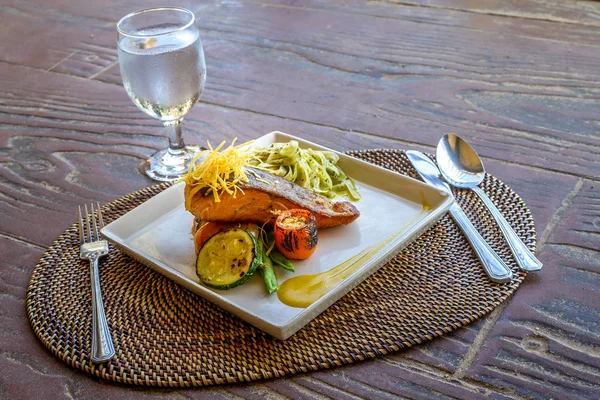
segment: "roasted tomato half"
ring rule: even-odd
[[[282,212],[278,217],[274,226],[274,234],[276,247],[282,255],[289,259],[303,260],[311,256],[316,249],[318,242],[318,230],[315,216],[307,210],[301,209],[292,209]]]
[[[251,223],[233,223],[209,222],[201,224],[198,228],[197,221],[195,221],[195,225],[193,231],[196,255],[199,252],[205,242],[216,233],[231,227],[240,227],[246,230],[256,238],[258,238],[258,225]]]

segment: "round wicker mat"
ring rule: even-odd
[[[275,339],[114,249],[100,262],[101,282],[106,313],[117,354],[110,362],[94,366],[90,360],[91,326],[91,296],[88,264],[79,260],[77,225],[71,226],[45,253],[33,271],[27,294],[27,310],[34,331],[41,341],[58,357],[69,365],[105,379],[128,384],[175,387],[203,386],[265,379],[337,366],[378,356],[423,342],[452,331],[485,315],[514,292],[526,274],[518,269],[497,227],[474,194],[466,191],[455,191],[457,199],[482,234],[513,270],[516,279],[505,285],[490,282],[462,234],[448,215],[373,275],[285,342]],[[531,250],[535,250],[536,236],[532,216],[520,197],[501,181],[488,175],[482,186]],[[401,150],[367,150],[349,153],[354,156],[416,178],[416,174]],[[110,222],[165,189],[164,184],[143,189],[108,204],[103,208],[105,219]]]

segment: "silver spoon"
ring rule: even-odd
[[[485,176],[485,170],[482,162],[478,155],[466,141],[453,134],[446,134],[439,141],[436,153],[437,162],[444,179],[450,184],[455,187],[473,190],[482,200],[500,227],[520,268],[527,271],[536,271],[541,269],[543,264],[536,258],[518,236],[494,204],[478,185],[482,182]]]

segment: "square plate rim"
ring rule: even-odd
[[[267,140],[273,142],[280,138],[287,141],[292,140],[298,141],[301,145],[334,152],[346,162],[356,163],[370,169],[374,169],[379,173],[396,176],[397,179],[407,179],[426,190],[437,192],[446,198],[434,209],[424,217],[412,223],[408,234],[399,236],[386,245],[336,287],[318,300],[286,322],[280,324],[268,321],[259,315],[235,303],[197,282],[193,282],[190,278],[174,268],[148,254],[139,251],[129,245],[124,238],[114,233],[111,229],[118,225],[127,216],[142,207],[148,207],[154,198],[167,196],[171,191],[179,190],[183,182],[172,185],[105,226],[101,231],[102,235],[126,254],[143,264],[211,302],[215,305],[228,311],[260,329],[279,339],[286,339],[295,333],[315,318],[385,264],[406,246],[441,219],[454,200],[449,194],[421,181],[413,178],[337,151],[304,139],[279,131],[274,131],[255,139],[256,141]],[[165,210],[160,216],[163,217],[183,207],[183,203]],[[273,329],[265,329],[265,325]]]

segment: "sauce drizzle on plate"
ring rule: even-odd
[[[312,274],[302,275],[288,279],[281,284],[277,292],[278,297],[281,302],[291,307],[304,308],[308,307],[319,299],[362,266],[375,254],[401,235],[404,230],[423,214],[431,210],[430,204],[425,200],[424,193],[421,192],[422,212],[406,224],[398,231],[385,240],[366,249],[330,270],[317,274]]]

